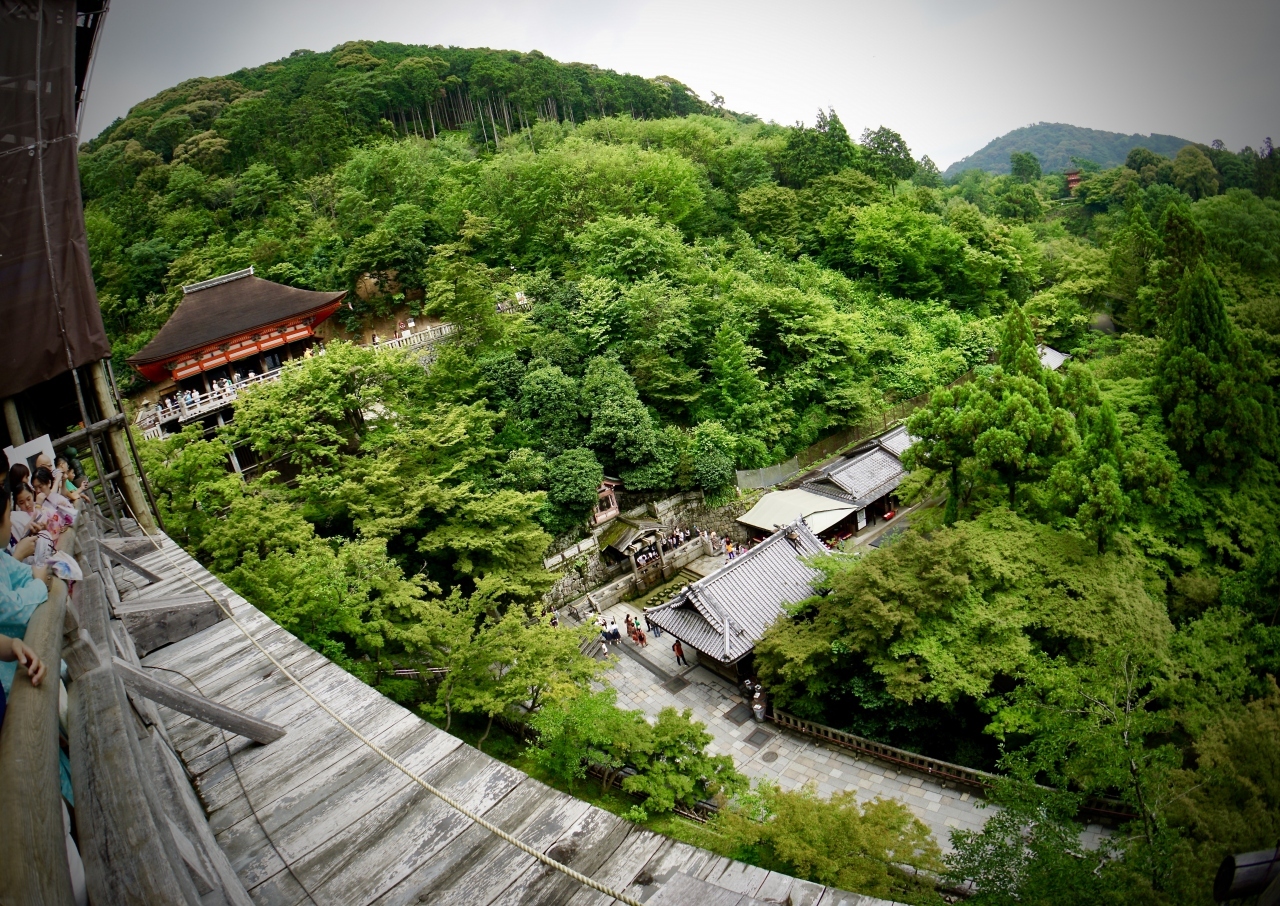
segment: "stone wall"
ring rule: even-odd
[[[737,518],[750,509],[759,499],[762,492],[745,490],[740,496],[723,506],[711,508],[706,506],[701,495],[682,495],[684,499],[668,508],[666,512],[657,517],[691,530],[695,525],[701,530],[714,532],[722,538],[728,537],[737,542],[749,541],[753,534],[752,530],[738,522]],[[663,501],[656,506],[661,507]]]
[[[601,558],[599,548],[585,554],[564,565],[564,572],[544,597],[544,602],[553,608],[558,608],[564,604],[602,585],[623,572],[629,571],[629,563],[615,564],[612,568]]]

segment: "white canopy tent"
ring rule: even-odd
[[[789,525],[802,517],[814,535],[822,533],[857,510],[854,506],[842,503],[832,498],[802,489],[772,491],[765,495],[751,510],[739,517],[738,521],[757,529],[771,533],[781,526]]]

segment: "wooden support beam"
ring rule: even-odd
[[[38,606],[28,622],[24,639],[46,665],[46,674],[39,688],[31,685],[25,670],[19,667],[13,683],[0,738],[0,814],[3,818],[6,842],[0,849],[0,900],[16,903],[69,904],[74,903],[64,833],[58,751],[58,665],[65,619],[66,585],[55,579],[48,600]]]
[[[169,815],[175,838],[185,837],[192,846],[201,864],[200,872],[213,888],[220,891],[225,906],[253,906],[252,902],[226,856],[213,835],[203,809],[191,787],[190,782],[181,763],[170,747],[153,734],[149,742],[155,758],[157,783],[169,807]],[[197,867],[188,863],[198,888]],[[205,896],[205,902],[216,902],[211,898]],[[185,850],[182,857],[187,858]]]
[[[108,544],[102,543],[99,547],[102,553],[112,561],[134,572],[152,584],[162,581],[162,577],[155,574]]]
[[[159,648],[186,638],[217,623],[225,617],[218,601],[203,592],[155,599],[145,599],[135,602],[127,601],[115,608],[116,615],[123,623],[135,647],[138,656],[142,657]]]
[[[257,719],[211,700],[156,679],[118,657],[112,660],[117,673],[129,688],[155,702],[206,723],[263,744],[268,744],[284,736],[286,732],[283,728]]]

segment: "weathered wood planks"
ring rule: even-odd
[[[476,824],[431,795],[341,727],[289,680],[227,620],[149,653],[142,664],[185,672],[210,699],[288,730],[287,737],[260,748],[163,707],[158,710],[200,794],[212,830],[231,867],[258,906],[299,906],[313,902],[353,904],[547,904],[604,905],[608,898],[551,869]],[[129,589],[122,595],[121,612],[204,585],[220,596],[261,644],[328,705],[416,773],[538,849],[647,903],[673,884],[668,902],[742,906],[790,897],[797,906],[832,906],[859,901],[815,885],[763,871],[656,835],[530,779],[418,719],[297,641],[164,539],[166,550],[191,576],[179,576],[161,553],[139,555],[138,561],[162,577],[157,584]],[[694,900],[679,899],[682,883],[698,893]],[[189,688],[175,675],[172,685]]]

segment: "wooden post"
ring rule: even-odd
[[[4,417],[12,445],[17,446],[26,443],[15,401],[12,397],[6,397],[3,401]]]
[[[6,903],[73,904],[63,821],[59,763],[58,722],[59,683],[58,673],[66,605],[66,585],[60,580],[53,581],[48,601],[38,606],[28,623],[24,639],[46,665],[45,678],[39,687],[32,687],[25,670],[19,668],[14,681],[0,738],[0,813],[3,817],[7,844],[0,848],[0,890]]]
[[[139,525],[149,532],[154,532],[156,528],[147,499],[144,493],[121,426],[109,428],[106,435],[120,474],[120,485],[126,501]],[[103,417],[109,419],[114,417],[118,412],[104,363],[100,361],[90,367],[94,389]],[[104,482],[104,493],[108,492]]]
[[[176,874],[144,787],[150,779],[142,776],[135,753],[135,723],[113,667],[109,662],[75,680],[69,692],[68,725],[73,784],[76,802],[76,821],[90,902],[134,906],[189,906],[185,890],[192,883],[187,878],[185,886]]]

